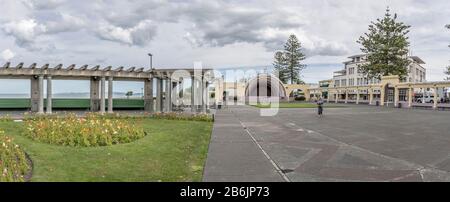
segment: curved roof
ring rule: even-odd
[[[272,96],[285,97],[286,94],[284,85],[275,75],[271,74],[258,74],[256,77],[248,81],[246,85],[245,92],[245,96],[257,96],[258,84],[260,85],[258,86],[265,86],[269,87],[273,90],[275,90],[275,92],[271,92],[270,95]],[[263,95],[261,96],[265,96],[267,95]]]

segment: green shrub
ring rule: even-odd
[[[294,100],[297,101],[304,101],[307,99],[303,96],[298,96],[300,97],[295,97]]]
[[[31,168],[30,164],[29,164],[27,159],[25,153],[18,145],[14,144],[12,139],[5,135],[3,131],[0,131],[0,182],[21,182],[25,181],[25,175]]]

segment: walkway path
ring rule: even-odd
[[[223,109],[216,112],[212,136],[209,148],[208,155],[203,178],[203,181],[223,181],[227,182],[240,181],[260,181],[264,182],[271,181],[284,181],[283,177],[277,171],[276,167],[261,150],[256,142],[252,138],[252,137],[241,124],[237,117],[228,109]]]

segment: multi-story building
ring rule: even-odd
[[[359,66],[368,63],[366,54],[360,54],[360,55],[349,56],[349,61],[344,62],[345,67],[343,70],[337,71],[333,73],[332,87],[340,87],[363,86],[371,84],[378,84],[380,81],[377,79],[369,79],[359,72]],[[422,65],[426,63],[423,60],[416,56],[408,56],[408,58],[411,62],[408,68],[408,74],[402,82],[407,82],[420,83],[426,81],[426,69]],[[375,92],[375,98],[379,97],[379,90]],[[353,96],[350,92],[349,96]]]

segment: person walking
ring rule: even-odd
[[[321,97],[317,100],[318,111],[318,115],[319,117],[323,117],[323,105],[324,103]]]

